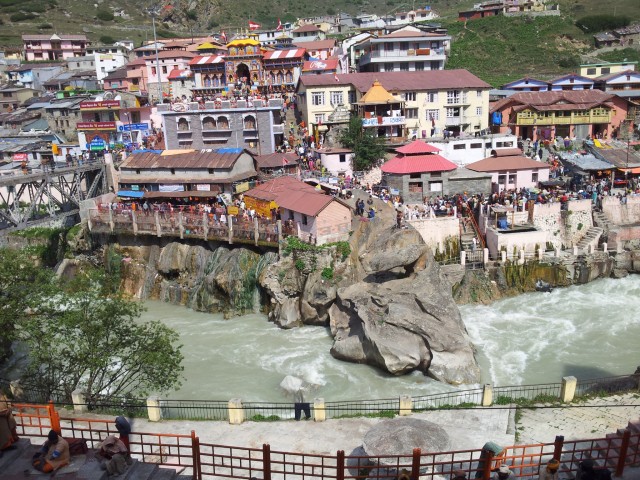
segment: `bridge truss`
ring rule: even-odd
[[[60,220],[78,214],[81,201],[106,193],[107,189],[106,169],[104,163],[96,162],[88,164],[25,174],[17,173],[10,176],[0,177],[0,231],[22,229],[55,220]]]

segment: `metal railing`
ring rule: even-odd
[[[368,455],[360,448],[347,455],[341,450],[334,454],[311,454],[296,452],[272,451],[268,443],[259,448],[240,447],[201,442],[194,430],[189,434],[162,434],[143,432],[132,432],[129,436],[131,456],[141,461],[180,469],[195,480],[210,478],[248,479],[252,478],[294,480],[316,479],[325,480],[407,478],[411,480],[435,480],[443,477],[448,478],[454,470],[464,470],[469,478],[489,479],[492,471],[502,463],[508,464],[514,478],[532,479],[538,477],[540,470],[550,458],[557,458],[561,461],[560,474],[564,477],[573,477],[578,469],[578,463],[587,458],[595,460],[596,468],[610,468],[620,477],[627,466],[636,464],[639,456],[640,434],[628,428],[618,433],[609,434],[604,438],[566,441],[558,435],[553,443],[505,446],[497,455],[488,450],[480,449],[423,453],[418,447],[405,454],[391,455]],[[107,435],[116,434],[114,421],[60,417],[52,405],[35,405],[13,404],[13,409],[19,434],[34,438],[45,438],[50,428],[59,432],[63,437],[84,439],[89,447],[96,448]]]

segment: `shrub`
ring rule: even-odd
[[[103,10],[99,10],[96,14],[96,17],[100,20],[107,22],[109,21],[113,21],[115,17],[114,16],[112,12],[107,11]]]
[[[10,16],[10,20],[13,22],[18,22],[26,20],[28,20],[36,18],[36,15],[31,13],[18,12]]]
[[[599,32],[627,26],[631,23],[631,19],[626,16],[617,16],[606,14],[601,15],[592,15],[583,17],[576,21],[576,26],[586,33],[589,34],[594,34]]]
[[[300,271],[301,271],[305,269],[305,264],[303,260],[299,259],[298,258],[295,262],[295,268]]]
[[[101,37],[100,35],[99,41],[103,44],[107,45],[111,45],[115,43],[115,39],[112,37],[108,35],[102,35]]]
[[[329,280],[332,280],[334,277],[334,272],[333,268],[329,267],[324,267],[321,273],[322,278]]]
[[[49,23],[43,23],[38,26],[39,29],[52,29],[53,27],[53,25]]]
[[[179,34],[170,31],[165,29],[161,29],[157,30],[157,37],[164,38],[178,38]]]
[[[558,60],[558,64],[560,67],[567,68],[571,68],[576,67],[580,65],[580,61],[578,57],[569,55]]]

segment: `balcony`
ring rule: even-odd
[[[540,115],[529,116],[528,112],[518,114],[516,124],[524,126],[533,125],[561,125],[584,124],[593,124],[597,123],[606,124],[611,122],[610,113],[602,114],[588,114],[590,115],[575,114],[558,116],[551,114],[546,116]]]
[[[453,97],[448,97],[447,100],[446,105],[468,105],[469,103],[467,95],[463,95],[459,96]]]
[[[462,124],[461,117],[446,117],[445,121],[445,125],[448,126],[458,126]]]
[[[400,61],[412,61],[435,60],[446,60],[445,48],[419,48],[417,49],[412,49],[402,50],[398,49],[392,50],[375,50],[365,54],[359,58],[359,65],[361,65],[373,62],[382,62],[395,60]]]
[[[381,117],[363,118],[362,123],[363,127],[368,127],[391,126],[402,125],[406,124],[406,118],[403,116],[379,116]]]

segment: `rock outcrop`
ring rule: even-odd
[[[379,214],[373,222],[354,220],[352,236],[350,242],[351,254],[343,259],[335,248],[299,252],[295,250],[264,270],[260,283],[271,299],[269,318],[281,327],[290,328],[306,324],[330,325],[334,341],[330,354],[341,360],[372,365],[392,374],[399,375],[418,370],[440,381],[456,384],[480,382],[480,374],[472,346],[451,293],[451,289],[418,232],[412,229],[393,229],[395,213],[389,206],[380,203],[375,205]]]

